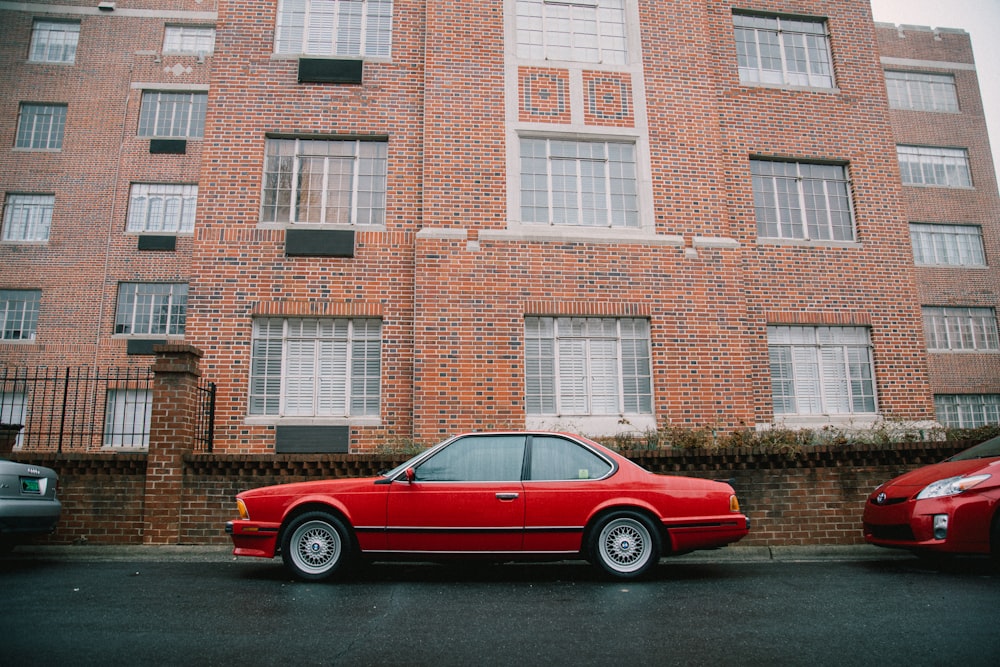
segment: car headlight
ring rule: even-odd
[[[966,491],[987,480],[992,476],[987,473],[968,477],[962,476],[953,477],[940,480],[933,483],[924,488],[917,496],[918,500],[956,495]]]
[[[249,514],[245,504],[242,499],[237,498],[236,502],[240,518],[244,520],[249,520]]]

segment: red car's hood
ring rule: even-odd
[[[268,486],[241,492],[238,496],[249,498],[253,497],[294,495],[299,496],[316,493],[346,492],[374,487],[376,481],[385,479],[381,477],[368,477],[364,478],[351,478],[325,479]]]
[[[952,477],[971,475],[986,469],[994,475],[1000,475],[1000,458],[990,458],[974,459],[959,461],[945,461],[937,464],[929,465],[907,473],[893,479],[886,484],[884,488],[895,487],[905,487],[922,488],[936,481]]]

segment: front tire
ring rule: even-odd
[[[331,577],[343,569],[353,554],[353,541],[350,532],[341,520],[325,512],[307,512],[291,521],[283,533],[281,544],[282,559],[285,566],[295,577],[306,581],[321,581]]]
[[[645,574],[658,563],[660,555],[660,547],[659,534],[650,520],[645,516],[637,512],[623,511],[613,513],[601,519],[591,532],[589,550],[590,560],[605,573],[619,579],[630,579],[637,578]]]

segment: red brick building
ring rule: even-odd
[[[968,37],[964,33],[875,27],[867,0],[651,3],[643,0],[366,1],[120,1],[113,3],[43,2],[0,6],[0,190],[5,201],[0,280],[5,316],[2,366],[149,365],[153,343],[182,340],[202,350],[201,373],[219,386],[214,448],[227,453],[366,451],[411,440],[424,444],[465,429],[543,427],[603,435],[678,427],[857,426],[893,422],[999,421],[997,318],[1000,208]],[[934,97],[946,83],[949,74],[958,106],[898,109],[904,97]],[[12,420],[26,399],[5,388]]]

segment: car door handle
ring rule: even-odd
[[[503,501],[511,501],[516,500],[519,496],[519,494],[515,492],[500,492],[496,494],[496,499]]]

